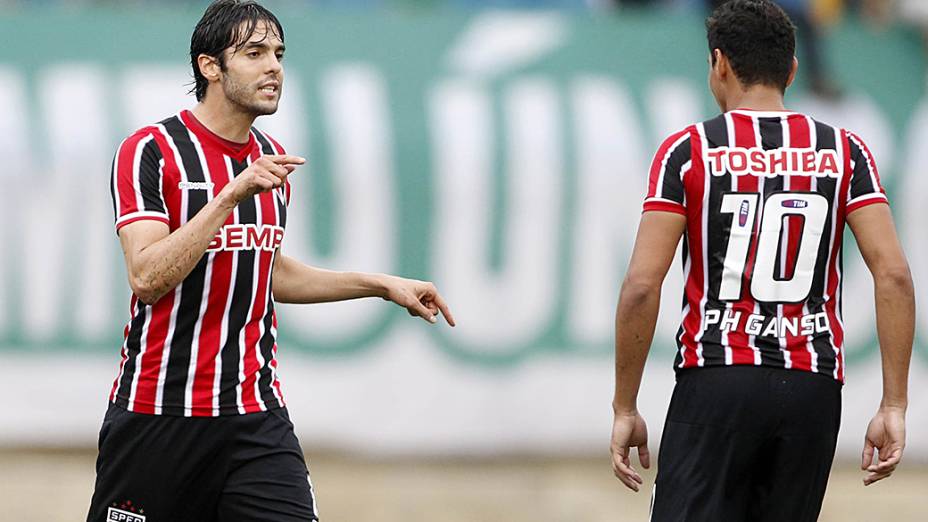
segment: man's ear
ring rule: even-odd
[[[214,57],[204,54],[200,54],[197,59],[198,66],[201,73],[209,82],[218,81],[220,77],[221,69],[218,59]]]
[[[727,57],[718,49],[714,49],[713,52],[714,66],[721,80],[725,80],[731,72],[731,66]]]
[[[787,79],[786,85],[787,89],[792,84],[795,79],[798,69],[798,59],[794,56],[793,58],[789,75]]]

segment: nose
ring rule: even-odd
[[[268,72],[275,74],[280,72],[283,68],[282,64],[275,54],[271,54],[268,63]]]

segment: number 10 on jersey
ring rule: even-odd
[[[750,288],[751,294],[755,300],[764,302],[795,303],[806,299],[812,286],[816,262],[828,212],[828,201],[822,194],[808,192],[778,192],[768,197],[762,211]],[[757,193],[728,193],[722,196],[721,214],[731,215],[730,233],[722,275],[719,298],[726,301],[737,301],[741,299],[743,278],[752,241],[755,221],[761,195]],[[803,218],[793,274],[789,280],[776,277],[776,261],[787,216],[798,216]]]

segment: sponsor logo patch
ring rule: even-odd
[[[274,252],[281,244],[285,230],[281,226],[245,224],[224,225],[207,247],[207,252],[222,251],[255,250]]]
[[[109,522],[146,522],[146,516],[116,508],[110,507],[107,512],[107,516],[106,520]]]
[[[739,226],[742,227],[746,226],[747,222],[747,217],[748,219],[750,209],[750,205],[748,201],[743,201],[740,207],[739,218]]]
[[[782,207],[799,209],[808,207],[808,202],[803,200],[795,199],[788,199],[790,200],[785,200],[781,203]]]
[[[198,182],[182,181],[178,183],[178,188],[185,190],[210,190],[214,187],[214,183],[210,182]]]
[[[840,159],[836,151],[828,149],[816,150],[809,148],[782,148],[767,150],[756,147],[749,148],[735,147],[721,147],[708,150],[707,156],[713,175],[722,177],[727,171],[735,176],[751,175],[759,177],[772,177],[790,174],[803,176],[828,177],[837,178],[841,176]]]

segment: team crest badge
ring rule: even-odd
[[[106,522],[146,522],[146,517],[144,514],[144,510],[133,505],[131,501],[126,501],[126,502],[119,504],[117,508],[115,502],[113,506],[108,508]]]

